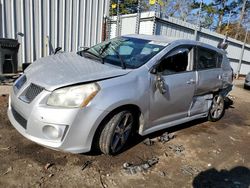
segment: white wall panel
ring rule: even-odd
[[[109,0],[0,0],[0,38],[12,38],[17,39],[21,43],[19,51],[19,66],[25,62],[32,62],[37,59],[52,53],[56,47],[60,46],[65,51],[77,51],[80,47],[93,45],[101,41],[102,38],[103,22],[104,15],[108,16],[109,4]],[[15,34],[18,32],[24,33],[24,37],[18,36]]]

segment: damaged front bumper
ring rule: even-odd
[[[74,153],[82,153],[90,151],[95,131],[102,119],[108,112],[103,111],[89,106],[84,108],[56,108],[48,106],[43,103],[44,99],[49,95],[49,91],[43,91],[32,103],[28,104],[19,99],[12,90],[12,93],[9,99],[8,116],[11,123],[23,136],[39,144],[52,149],[64,151]]]

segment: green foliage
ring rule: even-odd
[[[120,3],[121,1],[119,8],[120,8],[120,12],[119,12],[121,15],[126,14],[136,13],[137,12],[138,0],[121,0]],[[142,0],[141,1],[141,11],[145,11],[149,10],[149,6],[148,1]],[[112,9],[112,6],[110,9],[110,15],[112,16],[117,15],[117,8]],[[110,2],[111,6],[112,4],[116,4],[117,6],[117,0],[111,0]]]
[[[238,40],[243,40],[246,29],[249,28],[250,24],[250,2],[249,0],[235,0],[230,1],[226,0],[215,0],[210,3],[204,4],[202,5],[201,14],[201,26],[213,30],[215,30],[220,33],[225,34],[226,34],[231,37],[235,38],[235,36],[239,34]],[[200,6],[200,1],[194,0],[192,7],[193,10],[198,10]],[[229,30],[231,31],[226,32],[226,27],[229,17],[230,12],[231,12],[231,16],[229,22]],[[246,1],[246,5],[244,10],[242,10],[243,4],[244,1]],[[240,16],[243,15],[242,17]]]
[[[246,33],[246,29],[242,26],[244,25],[240,25],[238,32],[236,29],[237,27],[237,23],[230,23],[227,28],[227,24],[222,24],[221,28],[221,32],[220,33],[225,35],[229,35],[227,36],[234,38],[235,34],[238,33],[238,37],[237,40],[244,41],[244,40]],[[246,42],[250,44],[250,33],[247,38]]]
[[[238,39],[242,40],[242,37],[245,30],[250,27],[250,0],[217,0],[212,0],[208,3],[203,3],[202,5],[201,12],[199,13],[200,4],[201,0],[161,0],[161,6],[158,5],[158,11],[162,11],[163,15],[175,17],[180,19],[186,21],[190,22],[194,24],[198,24],[198,18],[200,13],[200,23],[201,27],[208,28],[208,29],[217,31],[217,32],[225,34],[225,26],[227,23],[231,11],[230,26],[234,26],[235,29],[226,33],[230,36],[234,38],[233,33],[239,33],[239,37]],[[129,14],[137,12],[138,0],[121,0],[120,9],[120,14]],[[141,0],[141,12],[145,11],[154,10],[154,5],[149,5],[149,0]],[[117,15],[117,8],[110,8],[110,15]],[[111,4],[117,4],[117,0],[111,0]],[[243,11],[242,8],[245,1],[246,1],[245,9]]]

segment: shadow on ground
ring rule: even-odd
[[[224,169],[219,171],[213,168],[202,172],[200,173],[194,178],[193,183],[193,187],[196,188],[249,188],[250,184],[250,169],[247,168],[242,166],[238,166],[228,171]]]

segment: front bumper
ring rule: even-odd
[[[64,151],[74,153],[82,153],[90,151],[92,144],[92,142],[96,129],[108,112],[104,111],[91,107],[91,105],[81,109],[77,108],[70,108],[72,109],[50,107],[43,103],[46,98],[50,93],[47,91],[45,91],[40,94],[37,97],[32,103],[28,104],[19,99],[12,91],[12,93],[9,99],[8,116],[10,121],[15,128],[25,137],[39,144],[52,149]],[[55,139],[51,139],[46,136],[43,130],[44,126],[49,126],[47,125],[60,128],[63,131],[59,138]],[[26,122],[26,126],[22,125],[22,123],[17,117],[16,113],[23,118]]]

